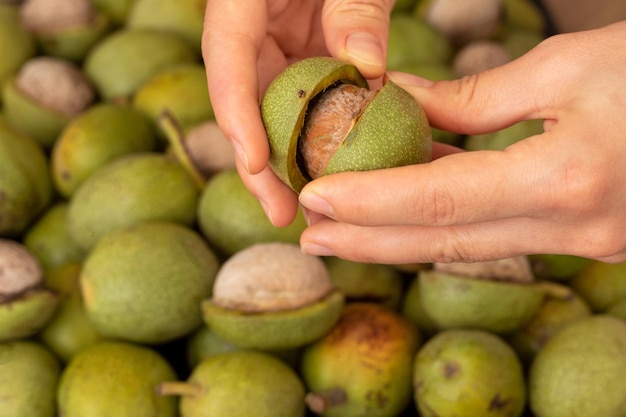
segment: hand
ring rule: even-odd
[[[367,79],[381,78],[385,69],[388,26],[393,0],[352,1],[348,0],[276,0],[239,2],[230,0],[209,0],[206,9],[203,42],[203,57],[207,72],[208,87],[217,122],[235,150],[238,157],[238,170],[246,186],[260,201],[273,224],[284,227],[294,219],[297,209],[297,196],[275,176],[268,166],[269,148],[259,109],[259,99],[272,79],[290,63],[310,56],[331,55],[354,64]]]
[[[446,154],[427,164],[370,172],[336,174],[318,179],[308,184],[300,195],[300,203],[307,208],[310,226],[301,237],[302,250],[309,254],[335,255],[351,260],[382,263],[480,261],[534,253],[572,254],[608,262],[620,262],[626,259],[626,21],[593,31],[559,35],[548,39],[520,59],[490,71],[453,81],[431,82],[404,74],[389,74],[391,78],[412,93],[423,106],[432,124],[437,127],[461,133],[475,134],[498,130],[524,119],[544,119],[545,133],[518,142],[504,151],[478,151]]]

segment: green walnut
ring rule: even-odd
[[[22,23],[20,17],[20,6],[16,4],[8,4],[0,2],[0,50],[2,50],[2,59],[0,62],[0,86],[4,84],[6,80],[18,71],[22,64],[35,55],[36,51],[36,42],[31,33],[29,33]],[[0,96],[0,103],[3,101]]]
[[[204,299],[201,305],[204,321],[216,335],[233,344],[243,348],[267,350],[291,349],[307,345],[321,337],[338,321],[345,302],[343,294],[333,286],[326,267],[321,259],[302,253],[298,245],[284,242],[266,242],[253,245],[239,251],[225,261],[216,275],[211,298]]]
[[[354,66],[330,57],[313,57],[292,64],[276,77],[266,91],[261,103],[261,112],[270,145],[270,166],[279,178],[298,193],[308,181],[324,175],[346,171],[361,171],[387,168],[427,162],[431,159],[432,136],[428,121],[422,108],[409,93],[389,80],[380,90],[369,90],[367,82]]]
[[[35,334],[45,327],[55,313],[59,302],[59,296],[57,292],[46,287],[43,278],[43,271],[41,265],[35,256],[23,244],[11,239],[0,239],[0,342],[26,338]]]
[[[56,407],[55,396],[61,369],[60,363],[50,350],[40,343],[34,340],[16,340],[7,342],[0,342],[0,387],[2,394],[2,401],[0,401],[0,414],[4,417],[54,417],[56,413]]]
[[[90,0],[75,0],[56,2],[52,2],[48,0],[28,0],[20,7],[21,19],[26,28],[31,32],[45,55],[60,57],[79,64],[91,48],[112,30],[112,24],[107,15],[99,11]]]

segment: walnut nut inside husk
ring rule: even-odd
[[[256,244],[238,252],[225,261],[216,277],[213,289],[213,303],[223,308],[249,312],[263,312],[289,310],[300,308],[316,302],[330,294],[334,289],[325,265],[320,258],[303,254],[298,246],[294,244],[278,242]]]

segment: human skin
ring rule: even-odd
[[[480,261],[534,253],[556,253],[577,255],[608,262],[626,261],[626,163],[626,82],[626,21],[594,30],[553,36],[522,57],[503,66],[457,80],[432,82],[402,73],[386,74],[418,99],[433,126],[463,134],[488,133],[527,119],[544,119],[545,133],[527,138],[502,151],[463,152],[437,143],[431,163],[367,172],[350,172],[325,176],[309,183],[298,196],[310,225],[300,237],[303,252],[318,255],[333,255],[356,261],[386,263]],[[261,201],[274,225],[284,226],[292,220],[297,208],[297,196],[277,179],[266,165],[269,151],[258,107],[258,99],[271,79],[290,62],[307,56],[329,54],[352,62],[371,80],[383,75],[384,46],[377,57],[371,46],[360,60],[358,52],[346,53],[346,35],[366,29],[385,46],[390,2],[310,1],[272,2],[271,14],[253,8],[265,9],[261,2],[247,11],[231,8],[229,1],[209,0],[204,51],[211,97],[219,124],[240,155],[238,169],[250,191]],[[358,2],[366,13],[355,12]],[[287,32],[297,27],[303,35]]]
[[[245,6],[230,0],[208,0],[206,9],[203,39],[203,56],[206,68],[209,90],[217,121],[236,152],[238,171],[249,190],[259,199],[272,223],[278,226],[285,226],[293,220],[297,209],[297,196],[275,176],[268,166],[269,148],[259,109],[259,98],[276,75],[293,62],[311,56],[332,55],[355,64],[363,75],[371,80],[382,77],[385,69],[387,37],[392,0],[349,1],[345,0],[275,0],[246,2]]]

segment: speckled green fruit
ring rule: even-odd
[[[405,282],[400,272],[391,266],[387,265],[350,261],[336,257],[326,257],[324,260],[328,268],[330,278],[334,286],[343,293],[348,301],[367,301],[380,303],[394,309],[398,309],[401,302]]]
[[[388,45],[387,66],[389,70],[401,70],[402,65],[413,64],[430,64],[445,65],[451,62],[453,54],[452,46],[446,37],[420,17],[407,14],[393,15],[390,20]]]
[[[454,274],[450,274],[434,271],[422,271],[419,278],[419,295],[425,312],[440,329],[447,329],[467,327],[478,328],[498,333],[506,333],[514,331],[529,321],[539,309],[546,293],[540,285],[497,281],[473,278]]]
[[[587,317],[592,314],[591,309],[586,301],[574,292],[571,297],[566,299],[561,299],[547,298],[543,303],[537,312],[529,322],[513,333],[506,337],[509,342],[518,353],[519,357],[527,364],[531,362],[535,355],[550,339],[555,334],[563,327],[570,323]]]
[[[187,337],[186,342],[186,362],[190,370],[193,369],[202,361],[210,357],[228,352],[243,349],[223,339],[215,334],[208,326],[202,325]]]
[[[401,310],[402,314],[412,321],[424,335],[429,336],[435,334],[439,330],[436,324],[430,316],[425,311],[420,297],[419,278],[418,274],[407,286],[404,292],[404,297],[402,301]]]
[[[102,335],[142,343],[161,343],[185,336],[202,324],[200,304],[203,299],[210,297],[213,283],[219,266],[216,256],[199,234],[190,228],[172,222],[144,222],[133,226],[118,229],[104,236],[91,251],[85,261],[80,276],[80,286],[87,314],[97,331]]]
[[[250,350],[241,346],[237,346],[226,340],[218,336],[207,326],[201,326],[188,337],[186,347],[187,364],[190,369],[194,368],[205,359],[217,355],[228,352],[240,350]],[[295,366],[299,363],[300,351],[297,347],[293,349],[261,350],[261,352],[269,354],[282,360],[291,366]]]
[[[7,118],[11,124],[30,137],[34,139],[43,146],[46,150],[50,149],[63,129],[71,119],[71,116],[67,115],[46,107],[18,89],[16,81],[16,77],[12,77],[5,82],[2,93]]]
[[[200,124],[214,119],[214,114],[208,92],[206,74],[204,66],[199,64],[183,64],[164,70],[152,77],[137,90],[132,100],[132,105],[146,115],[156,126],[159,116],[166,110],[176,119],[180,127],[184,131]]]
[[[86,314],[82,297],[79,291],[76,290],[62,299],[55,314],[38,335],[39,339],[58,357],[67,364],[79,351],[104,339],[95,329],[93,324],[88,318]]]
[[[134,4],[137,0],[90,0],[98,9],[104,13],[117,25],[123,25],[126,21],[128,15]]]
[[[304,401],[305,389],[296,372],[284,363],[268,354],[249,351],[234,351],[214,356],[204,360],[195,367],[187,381],[183,382],[171,381],[160,384],[158,390],[163,396],[174,395],[180,396],[180,417],[242,417],[246,416],[265,417],[303,417],[305,413]]]
[[[34,335],[43,329],[50,321],[57,310],[59,304],[60,298],[57,292],[45,288],[23,294],[19,297],[0,304],[0,342],[26,338]]]
[[[530,400],[530,408],[535,415],[545,417],[590,417],[594,416],[619,417],[626,415],[626,386],[623,382],[623,376],[626,372],[626,357],[623,350],[626,345],[626,323],[621,319],[605,315],[595,315],[569,324],[556,333],[537,354],[531,366],[528,379]]]
[[[149,29],[128,29],[124,28],[116,31],[103,38],[90,50],[85,59],[84,68],[87,75],[95,85],[104,100],[128,100],[139,87],[158,72],[169,67],[182,63],[198,62],[198,52],[183,39],[177,35],[169,32]]]
[[[519,58],[520,57],[535,47],[546,38],[545,36],[529,30],[514,28],[509,28],[502,36],[500,40],[501,43],[509,53],[513,59]]]
[[[317,415],[328,417],[355,417],[359,416],[386,417],[395,417],[410,404],[412,388],[412,365],[414,356],[421,342],[421,337],[415,326],[406,318],[394,311],[377,303],[365,302],[354,302],[346,305],[339,320],[327,334],[304,349],[301,364],[301,373],[308,389],[307,402],[308,408]]]
[[[138,153],[119,157],[105,164],[89,176],[74,193],[69,201],[68,218],[68,228],[70,235],[79,246],[87,251],[93,247],[103,235],[115,229],[150,220],[172,221],[191,226],[195,219],[196,207],[200,192],[183,167],[163,154],[157,153]]]
[[[271,224],[258,200],[247,190],[236,170],[232,169],[217,173],[207,182],[201,194],[197,214],[200,229],[212,246],[226,256],[233,254],[256,243],[276,241],[298,244],[302,231],[307,227],[303,214],[299,211],[295,219],[289,226],[278,228]]]
[[[616,301],[606,310],[606,314],[614,316],[626,321],[626,297],[622,297]]]
[[[157,352],[147,347],[118,341],[104,341],[95,344],[81,351],[69,362],[62,372],[57,393],[58,409],[61,416],[68,417],[107,417],[111,416],[122,417],[177,417],[177,404],[174,398],[156,396],[155,388],[161,382],[175,379],[176,375],[170,364]]]
[[[432,140],[429,124],[421,107],[410,94],[392,82],[387,82],[373,97],[369,103],[352,121],[351,128],[331,158],[322,175],[346,171],[360,171],[386,168],[430,161]],[[266,91],[261,103],[261,111],[270,146],[270,166],[281,180],[297,192],[311,179],[299,160],[299,140],[310,106],[321,93],[339,84],[349,84],[364,88],[368,87],[366,81],[354,66],[330,57],[312,57],[292,64],[276,77]]]
[[[252,313],[223,308],[208,299],[204,300],[201,305],[204,322],[219,336],[238,346],[255,349],[289,349],[303,346],[314,341],[327,332],[337,320],[340,315],[345,303],[343,295],[337,290],[324,298],[304,307],[294,310]]]
[[[36,43],[34,37],[24,27],[21,22],[19,12],[19,6],[15,4],[0,4],[0,49],[2,52],[2,60],[0,60],[0,88],[10,76],[16,73],[22,64],[36,54]],[[0,103],[3,101],[0,96]]]
[[[136,0],[126,20],[126,25],[131,28],[147,28],[170,31],[177,34],[185,39],[195,48],[199,51],[201,42],[204,18],[204,14],[207,0]]]
[[[583,269],[584,267],[592,262],[590,259],[572,255],[552,254],[533,254],[528,257],[534,274],[538,278],[560,281],[564,281],[569,279]]]
[[[0,118],[0,196],[0,236],[20,236],[30,225],[38,215],[42,213],[52,200],[53,188],[46,157],[42,147],[30,137],[20,134],[5,121]]]
[[[407,13],[413,10],[417,2],[417,0],[397,0],[394,4],[392,11],[392,13],[396,14],[397,13]]]
[[[49,207],[23,235],[23,243],[37,258],[45,270],[58,267],[71,263],[79,263],[84,259],[85,253],[73,240],[70,236],[67,229],[67,221],[68,203],[65,201],[60,201]]]
[[[109,33],[113,30],[113,25],[107,14],[97,12],[92,21],[85,25],[74,27],[51,33],[41,33],[37,35],[38,42],[41,46],[42,52],[47,55],[60,57],[77,63],[81,63],[90,50],[94,46]]]
[[[455,329],[440,332],[427,341],[416,355],[414,365],[414,393],[416,405],[421,417],[483,417],[488,415],[496,417],[515,417],[521,415],[526,405],[526,387],[522,365],[513,349],[502,338],[483,330]]]
[[[534,2],[529,0],[503,0],[504,16],[505,29],[521,29],[540,35],[545,35],[545,32],[547,24],[545,15],[538,5]]]
[[[55,394],[61,369],[60,363],[49,350],[39,343],[31,340],[21,340],[19,341],[0,343],[0,393],[1,391],[0,414],[4,417],[56,417],[56,407]]]
[[[109,103],[100,103],[91,107],[68,123],[53,147],[50,161],[53,180],[57,190],[68,199],[84,180],[101,166],[119,156],[137,152],[146,152],[154,150],[156,143],[154,130],[148,118],[140,112],[130,106],[119,106]]]
[[[588,302],[594,312],[603,312],[618,300],[626,295],[626,262],[614,264],[597,261],[592,261],[576,273],[568,282],[570,286]]]

